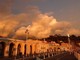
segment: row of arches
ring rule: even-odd
[[[16,49],[15,47],[15,44],[14,43],[10,43],[9,46],[9,51],[7,52],[9,57],[10,57],[14,56],[14,53],[17,49],[17,56],[21,55],[22,53],[21,51],[22,47],[21,49],[21,44],[18,44]],[[6,45],[6,43],[4,42],[0,42],[0,57],[4,57],[4,54],[6,53],[4,53]],[[24,54],[26,57],[27,49],[27,45],[25,43],[24,48]],[[30,45],[30,54],[32,54],[32,45]]]

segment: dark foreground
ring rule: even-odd
[[[30,57],[18,58],[14,59],[16,58],[0,58],[0,60],[77,60],[74,55],[75,54],[71,54],[68,52],[64,52],[66,53],[55,54],[52,56],[47,56],[43,57],[45,56],[34,57]]]

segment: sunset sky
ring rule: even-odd
[[[80,20],[80,0],[0,0],[0,26],[2,25],[3,26],[8,23],[11,24],[8,26],[9,27],[5,29],[5,30],[9,28],[10,27],[10,25],[13,27],[13,28],[10,28],[10,30],[12,30],[14,28],[15,28],[15,30],[19,29],[17,30],[22,29],[22,30],[26,29],[25,26],[28,27],[26,26],[31,25],[30,30],[30,32],[33,30],[37,29],[33,27],[35,26],[33,25],[37,25],[33,22],[35,21],[35,22],[40,24],[38,27],[39,27],[43,26],[41,25],[43,22],[42,23],[43,20],[47,19],[48,22],[50,23],[45,22],[44,24],[53,24],[51,22],[53,20],[54,20],[54,23],[56,18],[56,22],[59,22],[54,26],[57,27],[53,29],[53,27],[52,29],[53,25],[48,26],[50,25],[46,26],[49,27],[51,27],[48,31],[57,30],[53,33],[59,32],[60,33],[65,33],[63,32],[64,31],[69,31],[67,32],[72,34],[74,31],[74,34],[76,34],[80,35],[79,33],[80,29],[80,22],[79,24]],[[1,30],[3,30],[3,27],[0,27],[0,31]],[[47,34],[49,34],[52,32],[48,32]],[[41,20],[39,21],[36,22],[36,20]],[[59,24],[61,26],[56,26]],[[44,29],[40,30],[43,31],[44,31]],[[42,35],[46,35],[46,33],[45,31],[45,34]],[[52,20],[50,21],[48,21],[48,20]],[[45,26],[43,24],[44,28]],[[64,30],[62,31],[62,28]],[[11,32],[12,32],[12,31],[8,31]],[[45,18],[43,18],[44,16]],[[41,24],[40,21],[41,22],[42,22]],[[63,26],[64,24],[64,28]],[[39,32],[38,30],[37,32]],[[40,34],[42,34],[41,32]],[[66,32],[65,35],[66,34],[67,34]],[[36,18],[37,17],[39,18]],[[18,27],[15,27],[16,26]],[[65,29],[66,27],[66,30]]]

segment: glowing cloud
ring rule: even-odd
[[[55,18],[51,17],[48,16],[44,14],[40,14],[37,18],[37,20],[31,23],[33,24],[28,28],[29,32],[29,35],[33,37],[39,38],[43,38],[48,37],[51,33],[52,28],[57,22]]]

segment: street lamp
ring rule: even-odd
[[[69,40],[70,36],[68,33],[68,42],[70,46],[70,38]]]
[[[25,32],[26,36],[26,41],[29,37],[29,32],[27,28]]]
[[[71,50],[72,50],[71,46],[71,42],[69,37],[71,36],[68,34],[68,41],[70,49],[70,53],[71,55]]]

